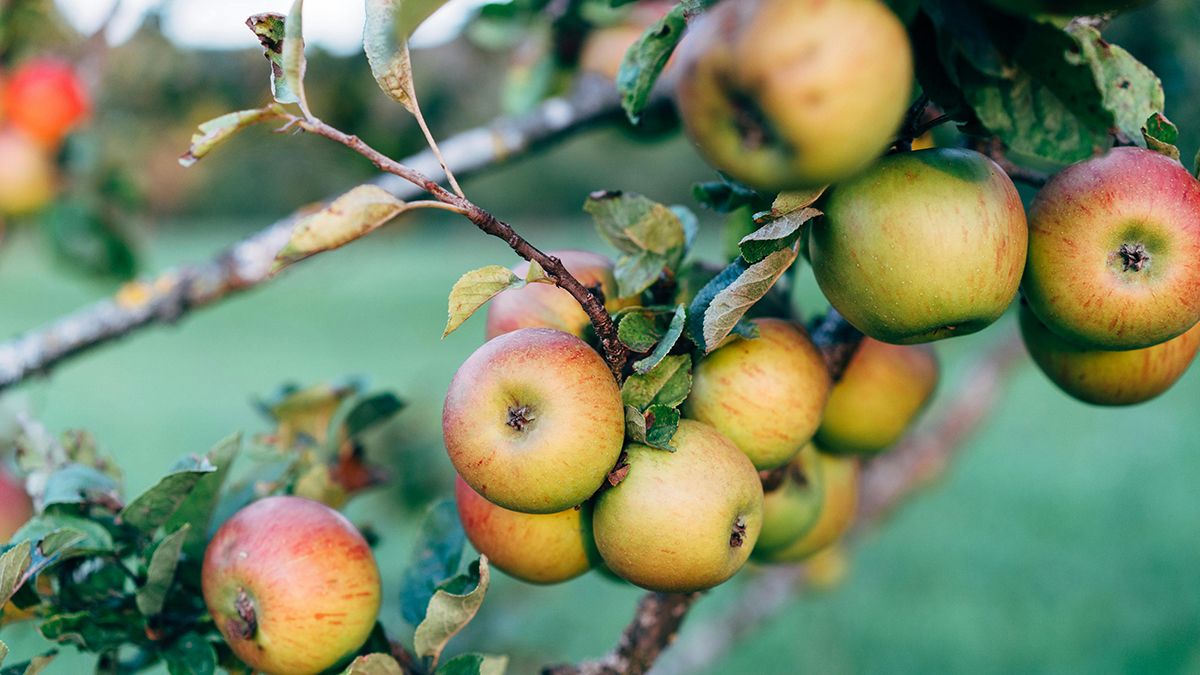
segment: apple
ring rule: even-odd
[[[874,453],[889,447],[898,441],[931,399],[939,379],[939,368],[936,355],[930,345],[899,346],[864,338],[846,368],[841,378],[834,386],[816,435],[817,442],[826,451],[836,453]]]
[[[37,58],[25,62],[16,69],[5,87],[3,107],[7,113],[10,123],[49,148],[55,148],[67,134],[89,114],[90,104],[88,93],[70,64],[54,58]]]
[[[755,339],[736,338],[701,359],[694,370],[692,391],[681,409],[685,416],[710,424],[742,450],[759,470],[775,468],[788,462],[807,444],[817,429],[832,384],[822,356],[801,327],[781,319],[763,318],[753,320],[761,335]]]
[[[459,516],[468,539],[479,552],[486,555],[492,565],[511,576],[530,583],[551,584],[569,580],[590,570],[595,556],[589,517],[585,517],[586,506],[571,508],[555,514],[528,514],[509,510],[492,503],[475,492],[458,476],[454,485]]]
[[[1131,9],[1148,3],[1151,0],[986,0],[991,4],[1002,10],[1029,15],[1048,14],[1073,16],[1094,15],[1115,11]]]
[[[492,339],[479,348],[463,363],[451,382],[443,410],[443,435],[450,460],[469,486],[495,504],[524,513],[558,513],[585,502],[602,484],[620,456],[624,439],[624,409],[619,388],[603,358],[579,338],[561,331],[543,328],[523,328]]]
[[[489,304],[486,323],[487,339],[522,328],[552,328],[581,337],[590,322],[588,316],[576,300],[566,291],[553,285],[537,283],[500,293]],[[613,275],[613,263],[609,258],[592,252],[576,250],[548,251],[548,254],[559,258],[569,272],[586,287],[600,286],[606,300],[606,308],[611,312],[637,303],[637,298],[623,299],[617,297],[617,285]],[[529,262],[522,262],[512,269],[522,279],[528,274]]]
[[[286,496],[264,498],[240,510],[217,531],[206,550],[202,571],[202,594],[214,622],[235,655],[253,669],[269,673],[308,674],[322,672],[353,653],[366,641],[376,622],[381,598],[380,576],[370,547],[356,528],[338,512],[317,502],[297,497]]]
[[[859,463],[857,458],[831,455],[818,450],[811,455],[813,467],[805,473],[820,475],[821,501],[818,517],[791,544],[755,555],[764,562],[781,563],[801,561],[839,541],[853,523],[857,511],[858,493]],[[803,519],[810,518],[806,513],[800,512]]]
[[[911,48],[905,27],[885,4],[876,0],[743,0],[718,4],[695,21],[680,46],[677,89],[678,106],[687,132],[709,164],[739,180],[764,192],[816,187],[841,180],[861,171],[887,148],[896,136],[910,100],[913,77]]]
[[[842,584],[850,572],[850,560],[844,546],[840,543],[835,543],[815,553],[805,563],[805,577],[808,587],[821,591],[826,591],[834,589]]]
[[[0,130],[0,215],[26,215],[41,209],[54,197],[56,180],[54,164],[44,149],[22,132],[11,128]]]
[[[6,542],[33,516],[33,507],[30,498],[25,489],[24,483],[4,469],[0,467],[0,543]]]
[[[867,336],[893,344],[921,343],[976,332],[995,321],[1015,298],[1025,262],[1028,230],[1020,195],[1006,173],[994,162],[980,153],[965,149],[937,148],[889,155],[858,176],[834,187],[823,204],[824,216],[813,221],[809,241],[811,263],[820,288],[836,310]]]
[[[761,560],[791,545],[813,527],[820,515],[825,491],[823,465],[817,457],[815,446],[810,443],[789,464],[783,474],[783,481],[776,487],[767,491],[764,498],[763,524],[758,541],[752,552],[752,557]]]
[[[1134,147],[1119,147],[1102,156],[1080,162],[1055,175],[1039,193],[1031,206],[1028,260],[1022,289],[1031,310],[1050,330],[1080,346],[1106,350],[1137,349],[1152,346],[1184,333],[1200,320],[1200,184],[1178,162],[1156,152]]]
[[[1153,399],[1168,390],[1186,371],[1193,361],[1200,346],[1200,323],[1180,336],[1154,346],[1135,350],[1105,351],[1082,347],[1062,338],[1046,328],[1027,307],[1022,307],[1020,314],[1021,331],[1027,348],[1034,361],[1047,377],[1066,393],[1086,403],[1110,406],[1132,405]]]
[[[682,420],[671,442],[676,450],[672,452],[632,443],[627,449],[628,472],[621,483],[600,493],[595,504],[593,528],[597,549],[611,571],[637,586],[660,592],[689,592],[711,588],[730,578],[744,565],[759,536],[763,515],[763,492],[759,477],[747,457],[713,427],[691,420]]]

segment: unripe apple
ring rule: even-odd
[[[203,597],[216,625],[235,655],[250,667],[266,673],[302,675],[321,672],[353,653],[366,641],[375,624],[380,605],[380,577],[370,547],[356,528],[344,516],[318,502],[296,497],[270,497],[250,504],[224,523],[208,545],[202,569]]]
[[[742,0],[721,3],[695,21],[680,47],[677,98],[687,132],[710,164],[749,185],[768,192],[825,185],[858,173],[885,150],[896,135],[910,99],[913,76],[911,49],[905,28],[888,7],[877,0]]]
[[[1183,333],[1200,320],[1200,184],[1176,161],[1153,151],[1134,147],[1118,147],[1101,156],[1074,165],[1059,173],[1040,191],[1031,208],[1028,258],[1022,289],[1031,311],[1053,332],[1081,346],[1109,350],[1136,349],[1158,344]]]
[[[864,173],[834,187],[824,204],[825,217],[813,221],[808,247],[815,276],[826,298],[853,325],[871,338],[895,344],[921,343],[976,332],[995,321],[1015,298],[1025,261],[1028,231],[1021,199],[1008,175],[992,159],[966,149],[939,148],[888,155]]]
[[[7,542],[32,516],[33,510],[31,500],[25,489],[23,482],[0,467],[0,543]]]
[[[790,546],[814,526],[821,512],[825,491],[824,464],[818,460],[815,446],[810,443],[787,465],[781,483],[764,494],[763,524],[758,541],[751,554],[757,560],[767,559],[771,555]]]
[[[552,328],[582,337],[589,318],[577,301],[565,290],[549,284],[535,283],[522,288],[503,292],[492,299],[487,309],[486,334],[488,339],[522,328]],[[622,299],[617,297],[617,285],[613,275],[613,263],[609,258],[592,252],[576,250],[549,251],[548,254],[559,258],[570,273],[586,287],[600,286],[606,300],[606,307],[611,313],[636,303],[637,299]],[[529,262],[522,262],[512,269],[522,279],[528,274]]]
[[[759,331],[757,339],[734,339],[702,359],[696,366],[693,377],[693,388],[682,409],[685,416],[710,424],[742,450],[759,470],[771,469],[787,463],[811,439],[817,428],[830,391],[831,381],[823,358],[802,328],[784,319],[753,319]]]
[[[671,442],[675,453],[632,443],[627,449],[628,473],[617,486],[604,490],[596,500],[593,525],[596,545],[604,561],[615,574],[645,589],[666,592],[690,592],[714,587],[734,575],[744,564],[757,540],[762,523],[763,493],[757,471],[741,451],[712,427],[693,420],[682,420]]]
[[[935,351],[928,345],[898,346],[864,338],[839,380],[834,386],[816,435],[816,440],[823,450],[837,454],[850,453],[873,453],[886,449],[899,440],[931,399],[939,380],[939,368]]]
[[[524,328],[489,340],[463,363],[450,384],[443,411],[443,437],[451,461],[467,484],[494,504],[525,513],[556,513],[584,503],[601,486],[619,458],[624,440],[624,409],[619,388],[603,358],[579,338],[561,331],[542,328]]]
[[[0,130],[0,215],[25,215],[39,210],[53,198],[55,191],[55,166],[45,150],[23,133],[11,128]]]
[[[1132,405],[1153,399],[1168,390],[1189,368],[1200,346],[1200,324],[1179,336],[1157,345],[1137,350],[1105,351],[1081,347],[1060,337],[1047,329],[1027,307],[1022,307],[1020,314],[1021,331],[1027,348],[1034,361],[1047,377],[1066,393],[1086,403],[1111,406]]]
[[[67,134],[89,114],[90,101],[86,90],[70,64],[54,58],[39,58],[25,62],[15,70],[4,91],[4,106],[10,123],[47,147],[56,147]]]
[[[831,455],[818,451],[812,454],[815,468],[808,471],[820,476],[821,502],[818,516],[798,538],[787,546],[755,556],[765,562],[780,563],[801,561],[840,540],[853,523],[857,511],[858,493],[859,463],[857,458]]]
[[[986,0],[991,4],[1003,10],[1015,13],[1032,15],[1039,14],[1047,14],[1071,16],[1094,15],[1115,11],[1130,9],[1146,4],[1151,0]]]
[[[590,570],[595,556],[589,517],[585,517],[586,505],[551,514],[528,514],[509,510],[492,503],[475,492],[461,478],[456,477],[455,492],[458,512],[465,532],[475,549],[486,556],[492,565],[511,576],[530,583],[543,584],[559,583],[576,577]]]

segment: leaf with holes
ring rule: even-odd
[[[1071,22],[1065,32],[1075,40],[1079,50],[1067,49],[1066,56],[1067,62],[1084,64],[1089,68],[1101,93],[1104,108],[1110,112],[1117,128],[1132,142],[1144,141],[1140,131],[1148,118],[1163,111],[1165,106],[1165,95],[1161,81],[1153,72],[1124,49],[1103,39],[1099,31],[1080,22]]]
[[[324,208],[297,221],[288,244],[276,255],[274,271],[318,253],[339,248],[366,235],[390,221],[408,207],[405,203],[381,188],[371,184],[363,184],[340,196]]]
[[[449,294],[448,320],[442,336],[444,338],[458,328],[481,307],[503,291],[522,288],[527,283],[508,268],[497,265],[491,265],[465,273],[457,280]]]
[[[467,573],[452,580],[436,591],[430,600],[424,620],[418,626],[414,635],[414,650],[419,657],[427,658],[436,664],[446,644],[472,620],[478,611],[488,590],[490,578],[487,556],[482,556],[476,562],[472,563]]]
[[[283,104],[299,103],[299,99],[296,92],[291,89],[283,71],[283,46],[285,39],[285,16],[275,13],[263,13],[250,16],[245,23],[260,41],[271,67],[271,75],[270,79],[272,94],[276,102]]]
[[[681,404],[690,392],[692,383],[691,370],[691,357],[685,354],[666,357],[656,366],[646,373],[630,375],[622,386],[622,398],[624,403],[644,411],[652,405],[663,405],[669,407],[675,407]]]
[[[190,167],[207,155],[219,145],[239,132],[254,125],[267,121],[282,119],[288,114],[280,105],[273,104],[266,107],[229,113],[200,124],[197,131],[192,135],[188,151],[180,157],[179,162],[183,167]]]

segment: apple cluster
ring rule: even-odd
[[[64,139],[89,113],[90,101],[85,87],[70,64],[53,58],[35,58],[23,62],[9,73],[0,73],[0,216],[21,216],[36,212],[48,203],[56,193],[58,180],[55,158]]]

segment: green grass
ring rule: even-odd
[[[707,673],[972,672],[1200,672],[1200,503],[1199,376],[1194,374],[1151,405],[1117,411],[1091,408],[1065,398],[1027,364],[1021,368],[992,419],[967,445],[949,474],[855,547],[851,576],[838,590],[799,598]],[[394,389],[413,404],[404,412],[406,448],[392,468],[403,475],[426,475],[449,490],[449,465],[440,449],[439,405],[452,372],[482,338],[478,317],[442,341],[446,293],[460,272],[485,264],[513,260],[502,244],[485,239],[461,224],[435,217],[298,266],[268,286],[187,317],[176,326],[146,331],[77,359],[20,390],[52,429],[87,427],[121,461],[131,494],[145,488],[181,454],[202,452],[229,432],[266,430],[248,402],[286,380],[308,382],[361,372],[378,388]],[[451,647],[511,654],[513,673],[532,672],[537,664],[595,656],[611,647],[639,593],[591,575],[566,585],[541,589],[500,578],[473,625]],[[0,336],[36,326],[106,291],[49,268],[25,237],[19,237],[0,253]],[[377,526],[384,536],[379,555],[385,578],[385,621],[396,634],[406,634],[396,606],[397,579],[405,564],[414,517],[394,495],[382,490],[350,505],[351,518]],[[206,256],[235,236],[228,228],[196,223],[160,232],[150,253],[153,269]],[[953,381],[969,356],[1014,327],[1010,316],[986,333],[945,343],[939,348]],[[532,228],[531,237],[549,246],[597,246],[585,221]],[[714,618],[737,597],[741,579],[715,591],[698,607],[696,619]],[[23,658],[41,646],[26,628],[8,628],[3,636]],[[80,662],[63,659],[50,672],[73,672]],[[813,288],[805,273],[803,299],[813,308]]]

